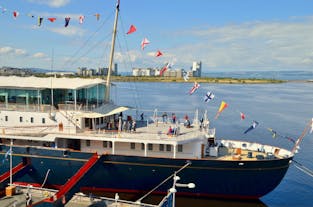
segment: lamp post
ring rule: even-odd
[[[180,180],[180,177],[176,175],[176,173],[175,171],[173,178],[173,184],[172,189],[171,187],[169,191],[173,194],[172,205],[172,207],[175,207],[175,193],[177,192],[176,187],[182,187],[195,188],[195,184],[194,183],[190,183],[186,184],[178,183],[176,182]]]

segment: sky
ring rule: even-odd
[[[219,71],[313,70],[313,0],[307,0],[191,0],[160,0],[156,1],[138,0],[120,0],[120,5],[114,61],[118,64],[119,72],[131,72],[133,67],[146,68],[162,67],[166,62],[172,63],[173,67],[189,70],[193,61],[202,61],[202,72]],[[108,67],[116,0],[0,0],[0,67],[4,66],[24,68],[40,68],[52,70],[74,71],[79,67],[95,68],[102,67]],[[140,44],[143,38],[147,38],[151,42],[142,50]],[[126,34],[131,24],[136,26],[137,31],[131,34]],[[154,57],[158,49],[164,54],[159,57]],[[65,27],[65,17],[70,17],[69,25]],[[78,19],[82,15],[86,17],[81,25]],[[38,17],[43,18],[42,25],[38,26]],[[18,16],[14,18],[14,11],[19,12]],[[52,17],[56,18],[55,22],[48,21]],[[101,14],[97,21],[96,14]]]

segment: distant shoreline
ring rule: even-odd
[[[188,80],[188,82],[189,82],[208,83],[212,83],[233,84],[256,84],[277,83],[281,83],[290,82],[285,80],[267,79],[247,78],[224,78],[204,77],[193,77]],[[160,77],[149,77],[121,76],[112,76],[112,81],[121,82],[176,82],[178,83],[185,82],[183,78]]]

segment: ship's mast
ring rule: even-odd
[[[117,26],[119,10],[120,0],[118,0],[117,3],[116,8],[115,19],[114,23],[112,39],[111,44],[112,44],[111,46],[110,59],[108,71],[106,84],[105,101],[108,102],[110,101],[110,94],[111,74],[113,65],[114,51],[116,35],[117,30]]]

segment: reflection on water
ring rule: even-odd
[[[176,207],[267,207],[266,203],[265,205],[261,200],[250,200],[246,201],[238,200],[229,200],[202,198],[198,198],[184,197],[176,196]],[[162,198],[162,196],[157,196],[153,195],[143,201],[146,203],[159,203]]]

